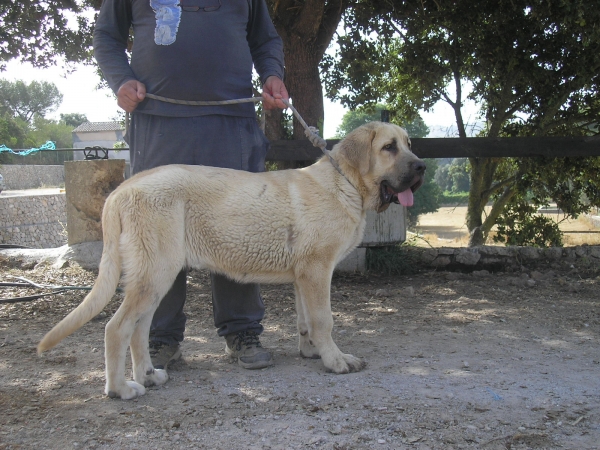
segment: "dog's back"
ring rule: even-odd
[[[182,267],[208,268],[245,282],[291,282],[294,278],[294,266],[302,261],[309,265],[312,258],[338,259],[342,256],[326,254],[328,248],[340,248],[338,241],[347,242],[346,247],[356,245],[361,236],[364,216],[359,207],[345,208],[338,202],[331,203],[338,190],[323,184],[323,176],[313,176],[313,172],[320,170],[317,164],[308,169],[271,172],[258,174],[210,167],[173,165],[141,174],[120,188],[117,201],[121,210],[123,233],[121,240],[124,272],[128,274],[136,272],[140,248],[165,260],[177,260]],[[329,217],[332,221],[323,221],[322,217]],[[331,169],[325,163],[323,169]]]

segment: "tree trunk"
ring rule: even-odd
[[[484,245],[491,227],[490,222],[483,220],[485,208],[493,193],[491,189],[494,181],[494,176],[499,162],[493,158],[483,158],[473,157],[469,159],[471,165],[470,186],[466,220],[467,228],[470,234],[469,246]]]
[[[296,39],[295,42],[290,42],[286,53],[286,69],[288,74],[286,78],[287,87],[294,106],[307,124],[317,128],[322,137],[324,117],[323,94],[318,66],[323,54],[315,55],[315,51],[305,44]],[[302,125],[294,117],[293,139],[306,139]]]
[[[285,133],[283,121],[283,114],[282,110],[278,109],[273,110],[265,111],[265,129],[264,131],[266,136],[269,141],[281,140],[284,139]]]
[[[308,0],[301,3],[293,0],[268,1],[274,24],[283,41],[286,67],[285,82],[294,106],[308,125],[317,127],[322,136],[324,118],[323,95],[319,71],[319,64],[338,26],[342,13],[347,6],[348,0],[330,0],[326,1]],[[298,121],[294,118],[293,139],[305,139],[304,130]],[[271,124],[266,126],[275,129],[277,125]],[[270,121],[275,120],[274,116],[266,118]]]
[[[483,209],[482,204],[482,193],[485,189],[483,185],[483,161],[479,158],[470,158],[471,169],[470,176],[470,185],[467,209],[466,220],[467,228],[470,234],[469,247],[485,244],[485,239],[481,230]]]

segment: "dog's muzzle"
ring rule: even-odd
[[[419,160],[412,163],[410,168],[413,175],[407,182],[401,183],[399,188],[395,188],[389,181],[385,180],[380,183],[380,196],[382,205],[393,203],[400,204],[404,206],[409,207],[414,204],[414,198],[413,193],[424,183],[424,175],[426,167],[425,163]]]

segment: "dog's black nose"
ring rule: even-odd
[[[411,164],[413,170],[419,174],[423,174],[425,172],[426,168],[426,164],[422,161],[416,161]]]

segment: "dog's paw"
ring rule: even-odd
[[[129,400],[134,399],[140,396],[145,394],[146,391],[144,386],[134,381],[126,381],[122,387],[118,388],[110,389],[107,384],[105,391],[106,395],[111,398],[120,398],[123,400]]]
[[[330,363],[325,365],[327,371],[337,374],[345,374],[360,371],[366,367],[366,363],[362,360],[350,354],[346,354],[340,353],[339,357],[334,358]]]
[[[299,351],[300,355],[304,358],[316,359],[320,359],[321,357],[317,348],[312,343],[308,337],[308,335],[304,335],[300,334],[299,337]]]
[[[348,366],[349,370],[349,372],[357,372],[363,370],[366,366],[367,365],[365,361],[350,354],[343,354],[345,360]]]
[[[147,387],[154,386],[159,386],[164,384],[168,381],[169,377],[166,370],[162,369],[153,369],[149,374],[148,372],[144,378],[143,386]]]
[[[307,343],[309,342],[302,343],[299,346],[299,351],[300,355],[304,358],[316,359],[320,359],[321,357],[317,349],[314,345]]]
[[[312,353],[306,353],[305,351],[301,350],[299,352],[301,357],[309,359],[319,359],[322,357],[316,351]]]

